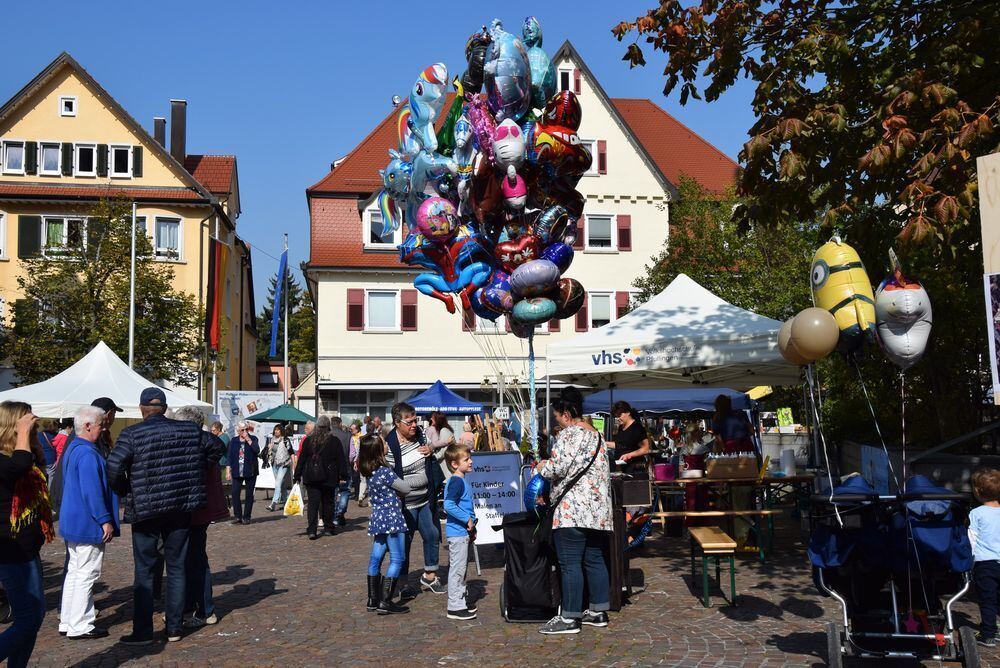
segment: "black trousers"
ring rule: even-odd
[[[980,633],[985,638],[995,637],[997,633],[998,597],[1000,593],[1000,562],[995,560],[975,562],[973,575],[978,595],[981,618]]]
[[[250,520],[253,506],[256,476],[245,478],[232,477],[232,508],[235,519]],[[241,502],[241,488],[246,487],[245,497]]]
[[[322,517],[325,531],[330,533],[334,532],[334,511],[336,491],[336,487],[325,484],[310,485],[306,483],[307,503],[307,534],[313,534],[317,533],[318,515],[322,510]]]

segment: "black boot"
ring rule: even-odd
[[[378,614],[383,615],[403,613],[409,613],[409,608],[395,603],[392,600],[397,592],[398,578],[383,578],[383,595],[378,605]]]
[[[367,576],[368,592],[367,611],[374,611],[379,608],[381,597],[382,579],[380,575],[374,576]]]

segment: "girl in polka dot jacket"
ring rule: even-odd
[[[371,507],[368,532],[374,539],[368,569],[368,596],[367,609],[382,615],[409,612],[409,608],[397,604],[392,601],[399,587],[398,580],[404,563],[406,524],[403,516],[400,495],[405,496],[414,487],[426,486],[426,481],[414,480],[408,483],[399,478],[387,464],[386,457],[387,445],[379,435],[369,435],[361,438],[357,462],[360,473],[367,478],[367,492]],[[388,550],[389,564],[384,580],[380,575],[381,564]]]

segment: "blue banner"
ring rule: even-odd
[[[287,269],[287,248],[281,255],[275,290],[274,301],[272,307],[272,318],[269,357],[274,359],[277,355],[277,342],[279,322],[281,315],[281,309],[284,284],[285,284],[285,276]]]

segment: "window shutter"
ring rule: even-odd
[[[18,219],[18,258],[27,258],[38,257],[41,252],[42,230],[42,220],[40,216],[30,216],[20,215]]]
[[[599,174],[607,174],[607,140],[597,140],[597,166]]]
[[[631,251],[631,215],[617,215],[618,246],[618,250],[623,251]]]
[[[581,74],[579,69],[573,69],[573,92],[578,95],[581,93]]]
[[[361,331],[364,327],[364,304],[365,294],[363,289],[347,289],[347,331]]]
[[[578,332],[584,332],[588,331],[588,304],[586,299],[581,308],[576,315],[575,330]]]
[[[61,157],[62,175],[67,176],[72,176],[74,164],[74,147],[72,143],[66,142],[61,144]]]
[[[401,301],[401,331],[417,331],[417,308],[418,292],[414,289],[407,289],[402,290]]]
[[[505,331],[508,333],[512,332],[511,331],[510,316],[504,316]]]
[[[96,151],[97,171],[97,177],[106,177],[108,174],[108,159],[109,147],[105,144],[99,144]]]
[[[471,332],[476,330],[476,317],[475,312],[470,309],[462,311],[462,331]]]
[[[25,143],[25,163],[24,161],[25,173],[28,175],[33,175],[37,173],[38,157],[38,147],[36,142],[30,141]]]
[[[133,146],[132,151],[132,157],[133,177],[141,177],[143,174],[143,150],[141,146]]]
[[[561,321],[555,318],[549,321],[548,326],[549,332],[559,332],[561,325]]]
[[[584,216],[577,221],[577,234],[572,246],[576,250],[581,250],[585,248],[586,225],[586,217]]]
[[[618,291],[616,294],[616,319],[625,316],[629,309],[630,293],[626,291]]]

